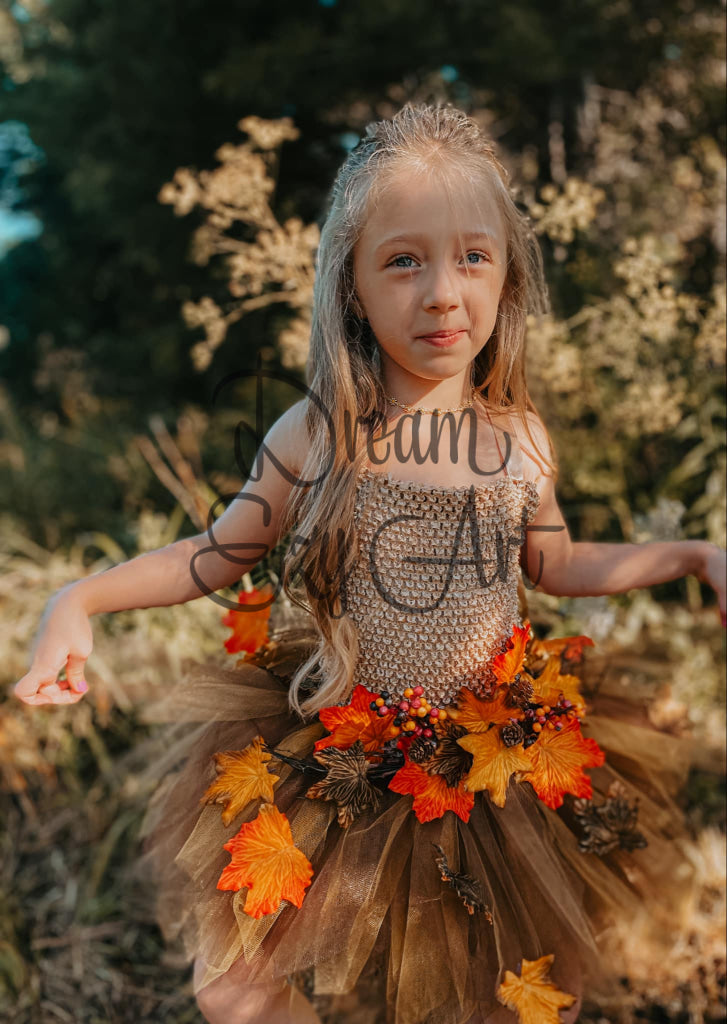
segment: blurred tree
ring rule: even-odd
[[[436,93],[466,106],[483,86],[500,120],[493,127],[514,152],[528,144],[542,176],[558,180],[576,156],[576,118],[586,74],[606,86],[634,89],[654,63],[664,60],[664,44],[676,34],[687,0],[659,5],[658,18],[649,4],[559,0],[546,10],[529,0],[498,5],[476,0],[425,0],[415,5],[397,0],[262,3],[258,0],[193,0],[130,5],[119,0],[18,0],[0,18],[0,42],[6,115],[25,123],[48,163],[25,180],[25,206],[43,220],[43,237],[18,247],[2,263],[0,320],[11,333],[0,367],[19,397],[63,410],[47,373],[40,388],[31,374],[51,348],[69,347],[82,353],[93,392],[122,402],[113,410],[159,408],[191,396],[202,401],[223,372],[241,361],[239,353],[221,355],[202,382],[193,370],[179,307],[208,284],[210,271],[188,261],[189,229],[157,202],[158,191],[180,165],[204,166],[243,115],[293,116],[301,139],[284,147],[277,200],[286,216],[294,212],[306,221],[319,218],[323,196],[350,140],[352,107],[396,108],[388,90],[404,80],[408,91],[436,73]],[[236,333],[247,363],[271,332],[270,314],[263,310]]]

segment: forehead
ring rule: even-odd
[[[506,247],[506,235],[503,219],[491,185],[482,175],[472,177],[460,172],[441,172],[429,168],[413,169],[405,167],[393,173],[373,191],[359,241],[362,248],[375,249],[407,239],[436,242],[449,239],[470,242],[483,235],[504,251]]]

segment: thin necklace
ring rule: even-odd
[[[472,406],[474,401],[475,392],[473,387],[469,401],[464,404],[452,409],[441,409],[437,408],[431,409],[416,407],[403,403],[388,394],[385,395],[387,401],[403,409],[408,412],[417,412],[437,415],[461,411]]]

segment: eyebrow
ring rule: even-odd
[[[392,236],[386,239],[376,247],[376,252],[392,244],[412,242],[420,244],[425,244],[427,240],[427,236],[417,233],[411,233]],[[483,230],[464,232],[458,237],[467,242],[485,239],[497,246],[499,244],[495,233],[487,229]]]

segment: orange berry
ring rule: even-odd
[[[543,706],[542,710],[543,714],[547,714],[551,711],[551,707],[547,704]]]
[[[391,729],[392,736],[396,737],[400,735],[401,731],[402,731],[400,727],[394,725]]]
[[[414,693],[413,689],[409,687],[404,690],[404,697],[408,698],[412,697]]]
[[[416,715],[421,718],[425,717],[428,713],[427,709],[425,707],[421,707],[416,710]]]
[[[440,721],[445,719],[448,717],[448,713],[445,709],[441,708],[439,710],[438,718]]]
[[[379,707],[383,706],[385,702],[383,698],[379,697],[375,701],[376,706]]]
[[[532,726],[534,732],[538,732],[542,731],[542,726],[539,722],[534,722]]]

